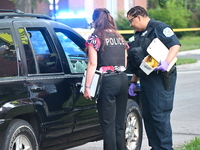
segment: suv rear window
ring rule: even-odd
[[[42,33],[42,31],[36,30],[28,30],[28,31],[31,35],[31,40],[32,44],[35,54],[36,59],[39,66],[40,73],[55,73],[62,72],[61,65],[58,55],[53,49],[50,48],[52,47],[47,45],[50,43],[46,43],[49,41],[47,40],[45,40],[45,38]]]
[[[28,72],[28,74],[32,74],[39,73],[37,74],[50,73],[58,73],[63,72],[58,54],[53,47],[49,37],[48,33],[45,29],[33,28],[35,29],[29,28],[26,29],[29,35],[29,38],[25,38],[23,37],[27,35],[22,34],[24,29],[20,27],[19,31],[21,36],[22,42],[24,45],[25,52],[26,56]],[[30,39],[30,43],[28,40],[26,39]]]
[[[8,77],[17,76],[18,74],[18,72],[16,52],[12,36],[11,35],[10,29],[2,29],[4,30],[0,30],[0,77]]]

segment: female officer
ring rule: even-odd
[[[130,26],[134,28],[135,32],[134,39],[130,44],[131,49],[134,50],[134,48],[139,47],[142,49],[138,54],[144,57],[148,55],[146,51],[148,46],[154,38],[159,38],[169,50],[168,56],[165,61],[161,62],[157,68],[151,74],[147,75],[137,66],[131,70],[135,73],[132,78],[132,82],[136,82],[140,77],[141,91],[141,97],[143,112],[144,123],[149,143],[153,150],[172,150],[172,132],[170,122],[170,116],[173,106],[174,93],[176,80],[176,68],[174,65],[169,72],[170,73],[166,72],[170,62],[175,58],[179,50],[180,46],[178,39],[172,30],[170,26],[162,22],[156,21],[154,19],[150,19],[145,9],[139,6],[137,6],[130,9],[127,13],[127,18],[130,22]],[[129,88],[129,94],[134,96],[135,83],[132,83]]]
[[[108,10],[104,8],[99,8],[94,10],[92,18],[95,30],[94,31],[87,41],[86,44],[88,48],[88,64],[86,76],[86,81],[84,95],[85,98],[90,99],[90,86],[96,69],[100,70],[104,75],[98,100],[97,99],[97,104],[100,122],[102,129],[103,133],[104,145],[104,150],[126,150],[125,141],[125,116],[127,103],[128,89],[128,81],[126,73],[124,73],[125,69],[125,62],[126,52],[125,54],[126,43],[123,37],[116,31],[116,27],[113,19],[110,14]]]

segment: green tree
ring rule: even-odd
[[[132,29],[130,26],[130,24],[127,19],[125,15],[123,14],[125,14],[124,11],[119,11],[118,14],[118,16],[116,20],[115,19],[118,29],[121,30],[127,30]]]
[[[125,12],[123,11],[119,11],[118,14],[118,16],[116,20],[115,21],[118,29],[121,30],[134,30],[132,29],[134,28],[130,27],[130,24],[125,15],[124,16]],[[130,34],[124,34],[123,37],[127,40],[134,34],[128,35]]]
[[[159,3],[160,7],[165,8],[167,6],[167,2],[168,4],[170,0],[159,0]]]
[[[150,9],[154,9],[158,7],[159,7],[159,1],[157,0],[148,0],[148,8]]]
[[[185,9],[185,7],[183,1],[179,0],[169,0],[165,5],[165,7],[163,8],[159,7],[155,9],[148,9],[149,16],[152,18],[156,18],[154,19],[164,22],[169,25],[173,28],[186,28],[190,26],[190,22],[193,15],[192,14],[190,10]],[[178,33],[176,34],[180,37],[186,33]]]
[[[190,17],[188,27],[199,27],[200,25],[200,0],[175,0],[177,1],[169,0],[148,0],[148,9],[162,9],[167,8],[165,9],[170,9],[170,7],[174,8],[174,6],[176,7],[175,8],[179,9],[179,6],[181,9],[186,8],[185,13],[190,13],[185,15],[187,16],[188,14]],[[175,3],[175,5],[171,5],[174,3]],[[181,15],[180,17],[182,17]]]
[[[155,9],[148,9],[148,12],[151,18],[156,18],[154,19],[162,21],[168,24],[174,28],[187,28],[189,25],[190,20],[192,16],[192,13],[184,7],[183,2],[175,0],[171,0],[166,3],[164,8],[159,8],[159,7]]]
[[[199,27],[200,25],[200,0],[184,0],[185,2],[185,7],[193,13],[193,18],[191,18],[191,26],[194,27]]]

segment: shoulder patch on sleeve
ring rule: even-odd
[[[174,35],[174,32],[168,27],[167,27],[163,30],[163,34],[167,37],[172,37],[170,36]]]

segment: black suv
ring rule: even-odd
[[[35,14],[28,14],[18,11],[10,12],[6,10],[0,10],[0,101],[0,150],[57,150],[69,148],[93,141],[102,140],[102,134],[97,112],[96,101],[93,99],[92,101],[84,98],[80,91],[83,74],[87,66],[87,56],[84,52],[85,48],[85,40],[76,32],[67,26],[52,20],[48,16]],[[126,133],[127,148],[130,150],[140,150],[142,138],[142,119],[138,103],[139,97],[137,96],[129,99],[127,108]]]

